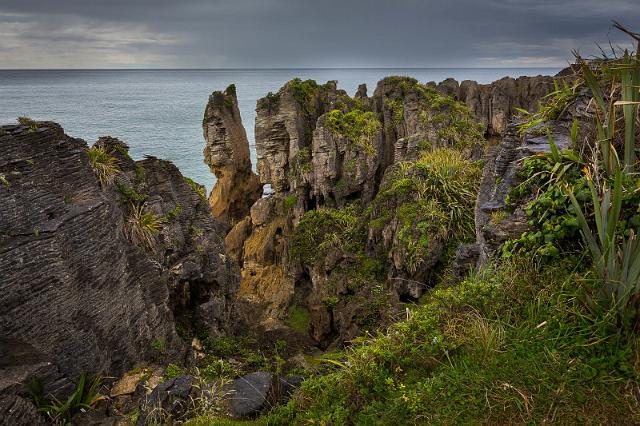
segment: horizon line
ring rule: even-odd
[[[294,68],[290,67],[280,68],[186,68],[0,68],[0,71],[279,71],[316,70],[490,70],[513,69],[551,69],[564,68],[561,66],[504,66],[502,67],[306,67]]]

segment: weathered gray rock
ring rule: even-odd
[[[231,415],[235,417],[249,417],[258,414],[268,406],[268,399],[274,383],[274,374],[266,372],[255,372],[237,379],[228,387],[229,397],[229,403]]]
[[[490,84],[485,85],[469,80],[464,81],[459,84],[453,79],[448,79],[436,86],[439,91],[465,103],[476,117],[485,127],[485,134],[492,136],[502,136],[512,116],[517,113],[517,107],[532,112],[537,111],[539,104],[543,97],[553,90],[554,77],[546,76],[536,76],[534,77],[521,77],[517,78],[505,77]]]
[[[198,382],[194,376],[185,375],[173,378],[162,383],[155,387],[149,396],[144,401],[142,407],[142,412],[138,419],[137,426],[143,426],[150,424],[157,423],[168,419],[175,420],[181,420],[189,411],[195,407],[196,402],[202,395],[202,390],[197,386]]]
[[[6,369],[20,370],[31,349],[39,363],[54,367],[67,382],[76,380],[81,372],[120,375],[138,361],[157,359],[182,359],[186,348],[175,332],[175,318],[211,301],[224,305],[209,322],[213,329],[227,330],[228,317],[238,284],[238,272],[234,263],[226,261],[222,242],[223,228],[212,218],[210,208],[171,163],[153,158],[135,162],[128,157],[126,145],[114,138],[102,138],[95,144],[117,158],[119,171],[112,185],[100,185],[87,157],[87,146],[83,141],[66,136],[61,127],[53,123],[39,123],[36,130],[23,126],[3,126],[0,135],[0,173],[7,181],[0,186],[0,268],[3,272],[0,282],[0,334]],[[134,206],[156,218],[158,229],[149,234],[148,243],[132,242],[129,232],[134,222]],[[15,382],[25,384],[29,375]]]

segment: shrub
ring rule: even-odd
[[[329,112],[326,119],[327,127],[333,132],[343,136],[370,155],[375,154],[374,139],[382,127],[382,126],[376,114],[372,112],[365,112],[355,109],[345,114],[340,110],[336,109]]]
[[[178,366],[177,365],[172,363],[172,364],[167,365],[164,372],[164,378],[167,380],[172,379],[179,376],[183,374],[183,369]]]
[[[201,199],[206,200],[206,190],[204,186],[199,184],[192,179],[188,177],[184,176],[184,181],[199,195]]]
[[[37,122],[27,117],[22,116],[17,118],[17,120],[20,125],[28,127],[29,131],[29,132],[33,132],[37,130],[39,126]]]
[[[116,175],[120,172],[120,170],[117,164],[117,159],[111,155],[102,147],[93,146],[87,150],[87,154],[90,163],[102,187],[104,187],[111,184],[114,180]]]
[[[155,236],[159,233],[162,228],[161,220],[151,212],[147,210],[142,206],[131,205],[131,213],[127,221],[128,236],[134,244],[152,249],[155,245]]]

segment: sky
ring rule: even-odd
[[[640,31],[640,0],[280,0],[0,0],[0,69],[47,68],[316,68],[349,67],[559,67],[567,65],[572,49],[579,49],[584,56],[597,53],[597,44],[609,50],[609,44],[629,46],[627,38],[611,28],[611,19],[617,20],[635,31]]]

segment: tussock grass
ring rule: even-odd
[[[131,213],[127,220],[127,233],[129,238],[134,244],[152,249],[155,247],[155,238],[162,228],[162,221],[155,215],[143,206],[137,206],[132,204],[131,209]]]
[[[117,164],[117,159],[108,153],[104,148],[94,146],[86,150],[90,163],[102,187],[105,187],[112,184],[117,174],[120,173],[120,169]]]

